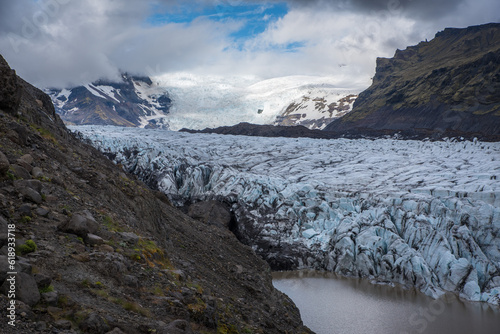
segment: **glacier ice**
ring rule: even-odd
[[[491,143],[447,140],[438,142],[383,139],[334,140],[248,137],[181,133],[169,131],[99,127],[74,127],[104,152],[112,153],[115,161],[165,193],[177,204],[195,200],[223,199],[232,203],[240,237],[275,268],[311,268],[329,270],[342,275],[364,277],[381,282],[397,283],[415,287],[435,299],[447,291],[455,292],[465,299],[500,305],[500,143]]]
[[[170,129],[177,130],[183,128],[200,129],[234,125],[243,122],[258,124],[273,124],[278,116],[283,114],[289,105],[306,98],[311,100],[315,98],[322,98],[326,104],[336,102],[349,95],[361,91],[364,87],[347,87],[340,86],[339,78],[331,77],[307,76],[290,76],[267,79],[251,76],[229,77],[225,76],[201,75],[180,72],[172,73],[152,78],[158,85],[168,91],[173,101],[170,113],[167,117]],[[305,117],[295,124],[302,124],[312,128],[316,119],[325,118],[325,113],[319,112],[313,103],[303,103],[300,111]]]

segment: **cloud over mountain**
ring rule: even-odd
[[[466,26],[500,20],[500,4],[493,0],[449,0],[437,2],[429,0],[368,0],[305,1],[297,0],[281,1],[203,0],[187,1],[165,0],[134,1],[128,0],[108,1],[90,0],[85,2],[66,0],[17,0],[0,3],[0,50],[12,66],[26,79],[42,87],[74,85],[104,77],[113,79],[122,71],[151,75],[180,71],[212,74],[253,75],[265,78],[295,74],[338,76],[345,81],[367,86],[373,73],[377,56],[392,56],[394,49],[417,43],[424,38],[432,38],[435,32],[449,26]]]

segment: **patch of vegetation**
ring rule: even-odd
[[[171,269],[172,266],[170,261],[163,251],[154,241],[140,238],[135,249],[136,255],[145,260],[147,264],[151,267],[159,267],[162,269]]]
[[[217,334],[239,334],[239,333],[237,329],[234,325],[230,324],[220,324],[217,328]]]
[[[116,221],[114,221],[112,217],[108,215],[105,215],[103,218],[103,223],[104,225],[109,231],[114,232],[122,232],[124,231],[119,225]]]
[[[129,301],[122,303],[122,306],[125,310],[134,312],[135,313],[139,314],[146,317],[151,317],[151,314],[149,310],[143,307],[137,303],[135,302],[127,302]]]
[[[29,216],[23,216],[19,219],[19,223],[23,224],[30,223],[32,220],[33,219]]]
[[[41,294],[44,293],[53,292],[54,290],[54,289],[53,285],[48,285],[50,286],[44,287],[39,289],[39,291]]]
[[[34,124],[31,124],[30,126],[39,133],[41,137],[51,142],[55,145],[61,148],[63,148],[62,147],[53,134],[48,130],[44,128]]]
[[[201,299],[200,298],[196,298],[196,303],[192,303],[187,305],[190,314],[193,319],[201,321],[203,319],[205,311],[207,307],[206,303]]]
[[[110,298],[109,294],[106,290],[96,289],[92,289],[91,291],[92,293],[105,299],[109,299]]]
[[[46,182],[52,182],[52,179],[46,176],[40,176],[37,178],[39,181]]]
[[[59,295],[58,300],[58,305],[62,307],[64,307],[68,305],[69,305],[69,299],[67,295]]]
[[[85,279],[81,281],[80,284],[81,286],[85,288],[89,288],[91,287],[91,283],[90,280],[86,279]]]
[[[195,283],[189,282],[188,284],[187,282],[187,287],[190,288],[192,288],[196,290],[199,294],[203,294],[203,289],[199,283]]]
[[[23,255],[36,251],[37,247],[35,242],[33,240],[29,239],[23,244],[18,246],[16,250],[16,253],[20,254],[18,255]]]
[[[13,172],[9,169],[8,171],[7,169],[6,175],[8,179],[12,181],[16,180],[16,178]]]
[[[156,284],[152,290],[152,293],[156,296],[164,296],[164,290],[161,286],[157,285]]]

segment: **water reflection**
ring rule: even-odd
[[[453,294],[448,294],[437,300],[432,299],[413,289],[408,290],[398,286],[372,284],[367,280],[341,277],[331,273],[311,271],[273,272],[273,285],[291,297],[300,310],[305,324],[318,334],[362,334],[392,334],[422,333],[437,334],[453,333],[458,334],[500,334],[500,309],[484,303],[475,303],[463,301]]]

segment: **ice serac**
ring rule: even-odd
[[[167,91],[155,83],[148,77],[131,76],[127,74],[122,74],[121,82],[115,82],[103,80],[69,89],[50,89],[46,91],[51,97],[57,112],[67,124],[80,125],[111,125],[131,127],[168,128],[167,116],[172,102]]]
[[[174,203],[183,204],[200,200],[218,199],[230,203],[237,222],[236,232],[242,241],[249,245],[276,269],[312,268],[328,270],[342,275],[368,278],[376,282],[399,283],[417,288],[430,296],[437,297],[447,291],[455,292],[464,298],[500,305],[500,143],[488,143],[477,141],[408,141],[388,139],[369,140],[290,138],[271,138],[180,133],[168,131],[95,127],[77,127],[84,135],[128,170],[168,195]]]
[[[462,136],[471,139],[475,137],[498,141],[500,137],[500,43],[500,22],[460,29],[448,28],[436,34],[435,38],[403,50],[397,50],[393,58],[378,58],[376,72],[371,86],[360,94],[356,100],[352,112],[328,125],[325,130],[350,136],[357,135],[373,136],[392,135],[399,132],[409,137],[457,137]]]

